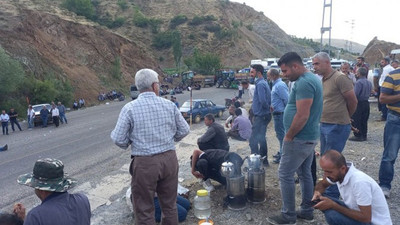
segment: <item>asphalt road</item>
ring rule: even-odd
[[[68,124],[61,125],[57,128],[53,125],[46,128],[36,128],[31,131],[27,130],[27,123],[22,123],[23,131],[10,132],[9,136],[0,136],[0,145],[9,144],[9,150],[4,152],[0,152],[0,209],[3,211],[9,211],[13,204],[17,202],[22,202],[29,209],[38,204],[40,204],[40,200],[35,196],[33,189],[28,187],[17,184],[16,180],[19,175],[31,172],[34,164],[37,159],[47,157],[61,159],[64,163],[66,172],[71,176],[78,179],[78,185],[88,181],[94,187],[104,177],[120,169],[122,165],[129,163],[130,159],[130,152],[121,150],[113,144],[110,138],[110,134],[116,123],[120,110],[126,102],[113,102],[67,113]],[[217,104],[224,104],[224,98],[232,98],[238,90],[210,87],[212,88],[204,88],[198,91],[193,91],[193,98],[208,98],[212,100]],[[189,99],[189,92],[187,91],[183,94],[175,95],[180,104]],[[204,124],[193,125],[192,129],[196,129]]]

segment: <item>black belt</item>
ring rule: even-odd
[[[276,115],[283,115],[284,112],[274,112],[271,114]]]

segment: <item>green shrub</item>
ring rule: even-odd
[[[189,34],[188,38],[192,40],[196,39],[195,38],[195,35],[193,34]]]
[[[92,19],[94,15],[94,8],[92,4],[91,0],[65,0],[63,4],[61,5],[70,11],[74,12],[78,15],[84,16],[89,19]]]
[[[220,32],[221,30],[221,26],[218,24],[208,24],[210,25],[206,25],[204,28],[206,31],[211,32]]]
[[[135,26],[143,28],[147,27],[149,23],[148,19],[139,11],[137,9],[133,17],[133,21]]]
[[[116,57],[113,63],[112,62],[111,74],[113,78],[117,80],[121,80],[122,76],[121,67],[121,62],[120,57]]]
[[[24,76],[24,71],[20,63],[17,61],[13,59],[7,54],[6,53],[3,48],[0,47],[0,82],[1,86],[0,91],[0,104],[1,106],[1,102],[8,98],[8,96],[9,96],[16,91]]]
[[[150,25],[152,33],[156,33],[155,34],[159,32],[160,25],[162,22],[162,20],[160,19],[159,19],[152,18],[148,19],[148,24]]]
[[[164,49],[170,48],[172,45],[173,41],[173,37],[172,32],[168,31],[164,32],[162,32],[155,35],[152,42],[152,46],[159,50]]]
[[[128,8],[128,4],[126,0],[118,0],[117,5],[118,3],[118,5],[122,10],[126,10]]]
[[[245,26],[247,27],[246,28],[251,31],[253,30],[253,26],[250,24]]]
[[[241,21],[232,21],[231,25],[232,23],[232,25],[235,29],[239,28],[240,25],[241,27]]]
[[[217,19],[212,15],[208,15],[206,16],[195,16],[189,23],[189,25],[196,26],[201,24],[205,22],[211,21],[215,21]]]
[[[172,20],[171,18],[170,24],[171,25],[169,25],[171,29],[175,29],[177,26],[182,24],[186,22],[189,19],[184,15],[180,15],[182,14],[175,16]]]
[[[219,56],[213,53],[200,53],[196,48],[193,55],[194,56],[184,59],[184,63],[185,63],[187,67],[199,73],[204,74],[214,74],[216,70],[220,69],[222,67],[221,62]]]

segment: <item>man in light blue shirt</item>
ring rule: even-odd
[[[271,101],[272,102],[271,109],[274,121],[274,126],[276,134],[277,139],[279,140],[280,146],[279,150],[276,155],[274,155],[273,163],[278,163],[280,162],[282,147],[283,139],[285,135],[285,130],[283,124],[283,114],[288,101],[288,97],[289,93],[288,90],[288,86],[284,83],[280,77],[279,71],[275,69],[270,69],[267,74],[268,79],[272,82]]]
[[[250,75],[254,78],[256,78],[255,85],[255,89],[252,106],[252,110],[254,115],[253,122],[252,130],[252,134],[249,140],[249,144],[251,149],[251,154],[258,154],[262,156],[267,156],[267,152],[268,150],[267,146],[266,135],[267,127],[271,119],[270,107],[271,103],[271,93],[268,84],[264,79],[263,75],[264,69],[262,65],[253,65],[250,71]],[[265,166],[269,166],[267,158],[263,161]]]
[[[178,219],[176,202],[177,196],[178,173],[179,167],[175,150],[175,141],[179,141],[185,137],[189,132],[189,126],[174,103],[158,96],[160,87],[157,73],[150,69],[142,69],[136,73],[135,79],[135,83],[140,93],[137,99],[126,104],[121,111],[115,129],[111,132],[111,137],[115,144],[125,150],[131,144],[131,155],[132,161],[130,167],[130,172],[132,176],[131,185],[136,224],[155,224],[154,193],[157,192],[161,207],[163,218],[162,217],[163,224],[178,224]]]

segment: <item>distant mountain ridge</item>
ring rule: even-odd
[[[337,48],[341,48],[350,52],[361,54],[367,46],[360,44],[356,42],[350,42],[349,40],[339,39],[331,39],[331,45]],[[330,39],[323,39],[323,45],[328,44],[329,40]],[[312,39],[316,42],[320,43],[320,39]],[[351,46],[351,50],[350,48]]]

